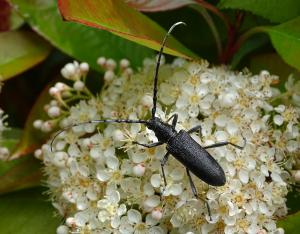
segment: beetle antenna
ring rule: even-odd
[[[153,97],[153,102],[152,115],[152,119],[156,118],[155,117],[156,110],[157,94],[157,88],[158,74],[161,58],[166,41],[168,37],[176,26],[181,25],[181,24],[186,25],[184,22],[178,22],[174,24],[173,24],[168,31],[163,40],[162,43],[160,50],[158,54],[158,56],[155,71],[154,76],[154,80]]]
[[[74,127],[87,124],[98,123],[138,123],[145,124],[149,122],[145,120],[140,120],[122,119],[106,119],[104,120],[92,120],[84,122],[78,123],[76,123],[72,125],[66,127],[62,129],[56,133],[51,141],[50,146],[51,152],[53,152],[53,144],[55,140],[60,134],[73,127]]]

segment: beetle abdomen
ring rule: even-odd
[[[195,175],[202,180],[207,183],[214,186],[221,186],[226,183],[226,179],[225,174],[222,168],[214,158],[204,149],[185,131],[181,130],[177,135],[169,140],[167,147],[168,152],[169,152],[186,167]]]

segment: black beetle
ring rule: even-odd
[[[167,185],[164,168],[170,154],[171,154],[186,167],[186,169],[189,180],[194,196],[198,199],[197,191],[190,174],[190,171],[199,178],[208,184],[214,186],[223,186],[226,182],[225,174],[222,168],[218,163],[205,149],[224,146],[229,144],[240,149],[245,148],[246,141],[244,137],[244,146],[239,146],[230,142],[221,142],[211,145],[203,147],[198,144],[190,135],[192,133],[198,131],[201,133],[201,126],[199,125],[187,131],[181,130],[178,133],[175,129],[178,117],[177,114],[172,115],[167,122],[163,122],[160,118],[156,117],[157,89],[158,74],[161,58],[166,40],[174,28],[179,25],[186,23],[178,22],[171,26],[168,32],[164,38],[158,56],[154,75],[153,102],[152,115],[150,120],[115,119],[93,120],[75,124],[60,131],[55,135],[51,143],[51,151],[52,149],[53,141],[60,133],[72,127],[84,124],[93,123],[139,123],[144,124],[155,133],[158,140],[158,142],[149,144],[145,144],[134,142],[133,143],[149,148],[161,145],[165,143],[167,144],[167,152],[161,161],[161,168],[165,186]],[[206,202],[209,214],[211,213],[208,205]],[[172,119],[172,125],[167,123]]]

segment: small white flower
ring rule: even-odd
[[[283,124],[284,120],[284,118],[280,115],[275,115],[273,119],[274,123],[277,125],[281,126]]]

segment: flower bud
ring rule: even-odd
[[[41,159],[42,155],[42,150],[41,149],[37,149],[36,151],[35,149],[34,155],[37,159]]]
[[[149,95],[144,95],[142,98],[141,103],[144,107],[149,108],[151,108],[153,104],[153,100],[151,96]]]
[[[73,86],[74,89],[78,91],[82,91],[84,89],[85,85],[81,80],[79,80],[75,82]]]
[[[61,113],[60,108],[57,106],[52,106],[48,109],[47,113],[48,111],[48,116],[52,118],[58,117]]]
[[[120,67],[123,69],[127,68],[127,66],[128,68],[130,64],[129,60],[126,59],[122,59],[120,62]]]
[[[104,75],[104,80],[107,82],[113,81],[112,80],[114,77],[114,72],[110,70],[108,71],[106,71]]]
[[[300,183],[300,170],[297,170],[294,174],[294,178],[297,183]]]
[[[61,82],[57,82],[54,87],[58,89],[59,91],[63,91],[67,89],[68,86],[65,84]]]
[[[50,121],[46,121],[42,124],[41,129],[43,132],[48,132],[52,131],[52,129],[53,127],[51,122]]]
[[[57,234],[68,234],[69,232],[69,228],[68,227],[64,225],[60,225],[60,227],[59,225],[56,231]]]
[[[58,95],[60,91],[58,91],[60,90],[55,87],[51,87],[49,90],[49,94],[52,96],[54,96]]]
[[[139,177],[144,175],[145,171],[145,167],[144,164],[140,163],[141,164],[138,164],[133,167],[133,171],[134,175],[139,176]]]
[[[103,67],[104,65],[105,67],[106,62],[106,58],[104,57],[99,57],[97,60],[97,64]]]
[[[163,215],[162,210],[161,208],[156,208],[152,210],[151,215],[155,220],[160,220],[161,219]]]
[[[82,74],[86,74],[89,70],[89,66],[88,63],[84,62],[80,64],[79,67]]]
[[[42,129],[41,128],[43,124],[43,121],[38,119],[39,120],[35,120],[33,123],[34,128],[38,129]]]
[[[76,68],[74,64],[73,63],[69,63],[67,64],[61,69],[61,73],[63,77],[67,79],[71,79],[75,74],[76,72]]]
[[[112,59],[108,59],[106,62],[106,68],[109,70],[114,70],[116,67],[116,62]]]

